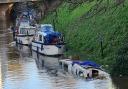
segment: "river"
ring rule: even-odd
[[[38,53],[32,52],[31,52],[29,48],[25,46],[14,46],[12,42],[12,34],[10,30],[8,29],[10,25],[9,24],[8,20],[6,20],[4,16],[0,16],[0,89],[128,89],[128,78],[116,78],[112,79],[110,78],[105,80],[101,80],[87,81],[83,79],[76,78],[70,75],[64,74],[63,72],[59,71],[58,60],[61,58],[55,57],[49,57],[36,54]]]

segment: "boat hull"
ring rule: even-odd
[[[51,56],[62,55],[64,51],[64,44],[55,45],[51,44],[45,44],[38,42],[32,42],[32,50],[37,52],[41,54]]]

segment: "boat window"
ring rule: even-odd
[[[97,77],[99,72],[97,71],[99,70],[92,70],[92,77]]]
[[[39,41],[42,41],[42,35],[39,35]]]
[[[20,26],[29,26],[29,22],[23,21],[21,21]]]
[[[64,69],[67,73],[68,71],[68,65],[66,64],[64,64]]]
[[[20,28],[20,34],[27,34],[26,29],[24,28]]]
[[[35,28],[30,28],[29,31],[30,36],[31,35],[35,34]]]

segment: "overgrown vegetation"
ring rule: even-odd
[[[41,19],[41,23],[54,23],[57,30],[63,33],[64,33],[66,42],[67,42],[67,46],[69,49],[69,51],[65,53],[67,54],[71,52],[76,52],[85,56],[84,57],[83,60],[88,59],[94,60],[104,66],[104,68],[108,69],[113,75],[128,75],[128,55],[127,57],[128,51],[128,45],[127,47],[128,41],[127,39],[128,35],[128,30],[127,32],[128,24],[128,1],[123,0],[77,0],[77,2],[81,1],[79,2],[81,3],[71,3],[76,0],[70,0],[70,2],[65,1],[61,6],[57,8],[56,12],[49,12],[45,19]]]

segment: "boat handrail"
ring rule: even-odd
[[[55,43],[57,44],[49,43],[43,43],[38,41],[34,41],[32,42],[38,43],[44,45],[65,45],[66,43],[65,42],[61,43]]]

